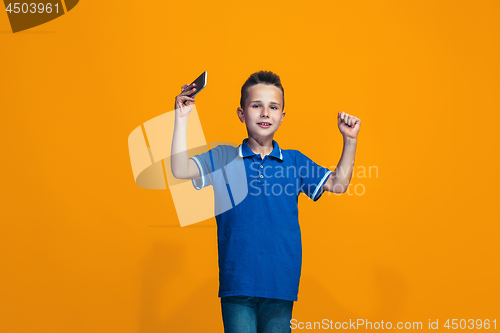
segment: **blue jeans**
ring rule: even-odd
[[[229,296],[227,297],[221,297],[221,306],[224,329],[224,333],[291,333],[291,328],[292,311],[294,301],[260,297],[238,296]]]

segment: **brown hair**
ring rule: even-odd
[[[258,84],[262,84],[273,85],[279,88],[282,92],[283,97],[283,101],[282,112],[284,109],[284,89],[281,83],[280,78],[278,75],[270,71],[265,71],[261,70],[250,75],[250,76],[243,85],[241,89],[240,107],[244,110],[246,100],[248,96],[248,88],[254,85]]]

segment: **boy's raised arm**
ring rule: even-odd
[[[361,120],[344,112],[338,112],[338,126],[341,133],[343,135],[344,141],[343,149],[341,157],[336,169],[330,176],[327,182],[323,186],[323,190],[335,193],[343,193],[347,191],[352,175],[353,171],[357,141]]]
[[[175,120],[173,137],[171,151],[171,168],[173,176],[180,179],[195,179],[200,177],[199,171],[194,161],[188,158],[186,138],[188,116],[194,105],[195,99],[188,96],[196,90],[195,83],[187,84],[182,87],[182,92],[175,98]]]

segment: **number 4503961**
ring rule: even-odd
[[[45,4],[41,3],[35,4],[37,3],[9,3],[6,9],[7,12],[12,13],[51,13],[53,12],[58,13],[59,8],[57,3],[53,5],[50,3]]]
[[[465,320],[467,319],[462,319],[460,320],[456,319],[452,319],[450,324],[450,320],[449,318],[443,326],[449,329],[479,329],[483,328],[486,329],[490,329],[490,327],[494,329],[496,329],[496,319],[491,321],[491,325],[489,319],[485,319],[484,321],[480,319],[475,320],[473,319]]]

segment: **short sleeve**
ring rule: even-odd
[[[332,171],[327,168],[320,166],[303,154],[297,150],[296,159],[296,164],[298,171],[300,182],[300,186],[299,191],[305,194],[314,201],[316,201],[322,196],[323,192],[323,186],[328,179]]]
[[[195,189],[199,190],[214,183],[214,178],[213,176],[214,170],[218,170],[222,164],[222,160],[223,156],[221,146],[218,146],[204,153],[196,155],[191,158],[195,163],[198,168],[200,174],[200,178],[192,179],[192,182]]]

